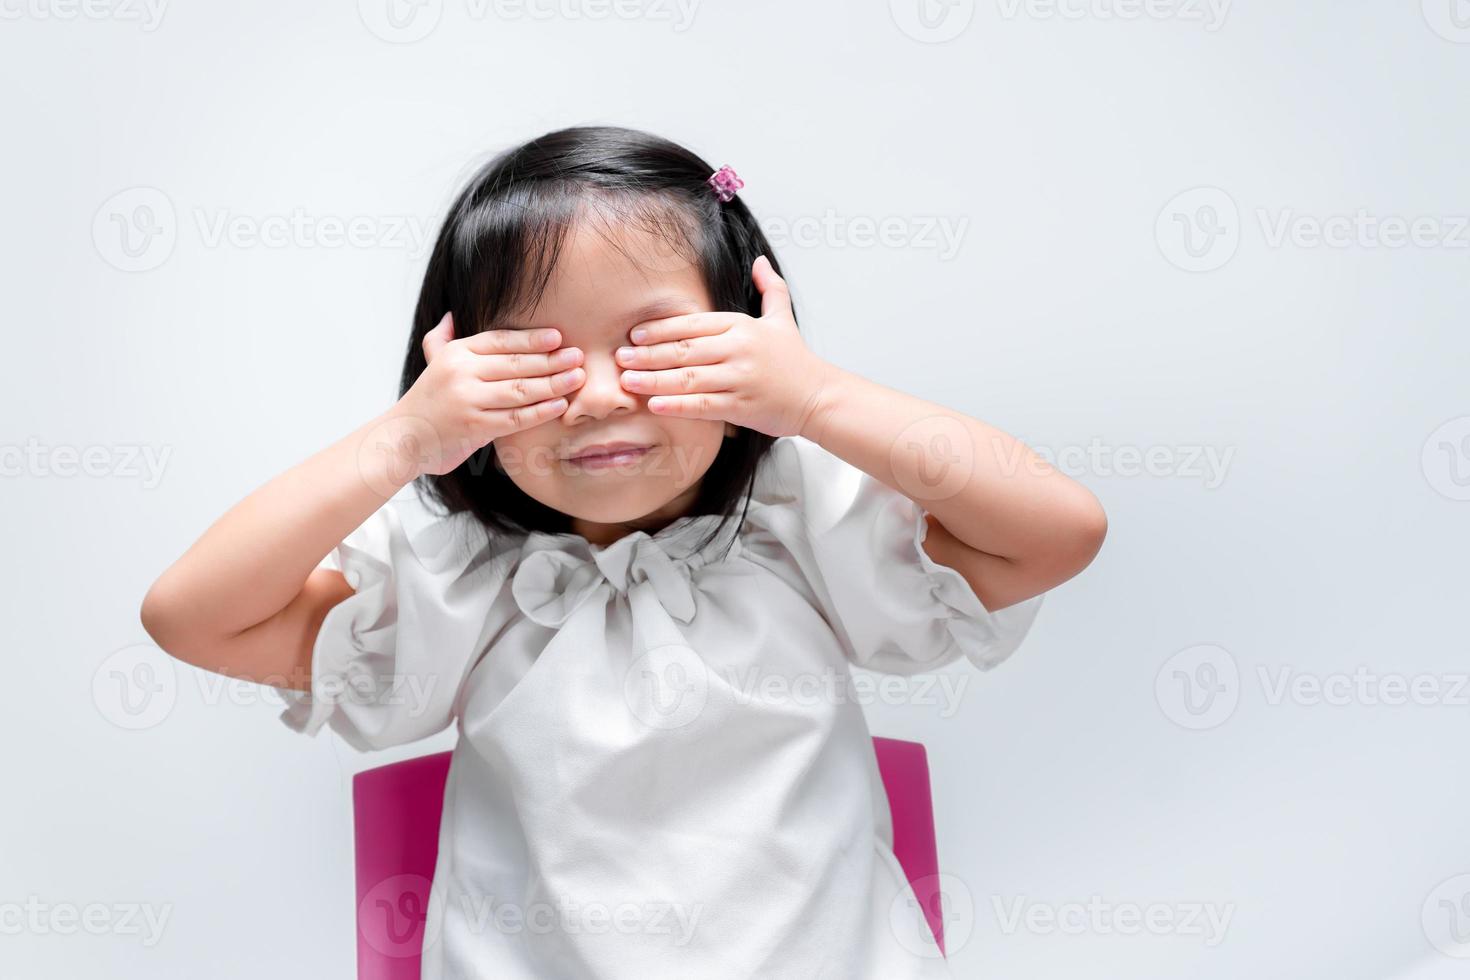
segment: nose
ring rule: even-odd
[[[639,396],[625,389],[620,382],[622,367],[615,361],[614,348],[600,349],[583,347],[583,369],[586,377],[582,386],[569,394],[569,404],[562,417],[564,424],[573,425],[586,420],[600,420],[616,413],[628,413],[638,410]]]

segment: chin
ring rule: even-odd
[[[621,477],[609,475],[598,478],[595,488],[576,493],[558,494],[565,499],[549,505],[575,519],[602,524],[634,522],[647,517],[668,504],[677,494],[671,490],[667,493],[658,493],[636,477]]]

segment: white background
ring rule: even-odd
[[[424,258],[402,220],[429,237],[458,183],[490,153],[564,124],[613,123],[658,131],[741,173],[746,201],[773,231],[812,348],[847,369],[982,418],[1053,454],[1104,501],[1112,526],[1103,552],[1086,574],[1053,592],[1022,651],[990,674],[955,666],[967,685],[956,711],[915,699],[868,709],[875,733],[925,741],[934,771],[941,862],[975,912],[949,924],[957,977],[1437,979],[1470,973],[1470,900],[1470,780],[1465,779],[1470,443],[1470,246],[1465,95],[1470,89],[1470,7],[1455,0],[1256,0],[1231,4],[936,0],[816,4],[707,0],[691,9],[635,0],[618,7],[431,0],[395,30],[378,2],[129,5],[0,0],[0,215],[5,384],[0,394],[6,630],[3,712],[7,796],[0,827],[0,974],[13,978],[354,976],[350,777],[356,770],[447,746],[450,735],[391,754],[361,757],[328,733],[309,741],[277,722],[277,697],[158,659],[137,619],[145,588],[217,515],[258,485],[390,405]],[[307,220],[366,218],[367,241],[339,246],[322,230],[282,244],[213,235],[220,220],[250,232],[298,212]],[[1163,916],[1164,934],[1126,930],[1106,913],[1134,908]],[[98,936],[57,925],[94,902],[110,910]],[[157,941],[122,922],[122,908],[169,916]],[[125,710],[118,675],[152,690],[142,719]],[[1221,937],[1188,922],[1194,904],[1230,917]],[[1278,682],[1328,683],[1336,705]],[[92,474],[68,471],[67,453],[92,448]],[[1418,677],[1422,704],[1384,704]],[[1048,928],[1076,902],[1102,912]],[[954,249],[924,229],[962,229]]]

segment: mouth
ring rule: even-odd
[[[590,470],[599,470],[622,466],[640,459],[651,450],[650,446],[626,442],[615,442],[587,446],[565,461],[577,467]]]

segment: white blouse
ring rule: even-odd
[[[356,593],[328,611],[314,648],[312,693],[290,692],[282,720],[310,735],[326,724],[360,751],[423,739],[458,721],[424,941],[423,977],[531,980],[819,978],[885,980],[950,977],[893,852],[889,808],[849,664],[898,675],[929,671],[961,658],[987,670],[1014,652],[1034,621],[1042,596],[989,613],[959,573],[932,560],[920,545],[928,529],[920,505],[807,440],[779,438],[760,468],[742,529],[680,559],[720,518],[704,514],[596,547],[575,534],[491,535],[468,514],[439,517],[410,532],[391,501],[351,533],[322,564],[341,569]]]

